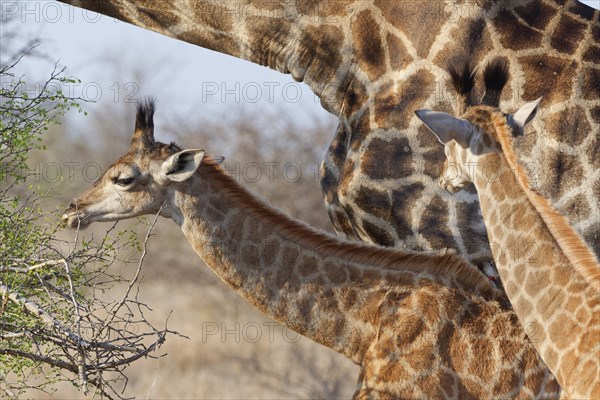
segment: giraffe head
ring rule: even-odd
[[[193,175],[200,165],[205,155],[204,149],[182,149],[174,143],[166,144],[154,140],[154,131],[153,116],[156,105],[151,98],[138,105],[134,132],[129,151],[110,166],[95,183],[69,206],[62,216],[63,221],[71,228],[84,227],[93,222],[115,221],[148,214],[155,214],[160,211],[162,216],[169,217],[170,213],[168,208],[160,210],[162,206],[177,187],[183,184]]]
[[[498,107],[501,92],[508,79],[508,67],[505,59],[497,58],[488,64],[484,70],[484,78],[486,91],[482,99],[482,104],[473,105],[472,94],[477,73],[471,64],[465,64],[461,70],[450,67],[449,71],[455,88],[458,93],[458,99],[454,111],[460,118],[441,112],[422,109],[415,113],[435,135],[445,147],[446,159],[439,182],[443,187],[453,194],[474,180],[475,169],[494,174],[493,168],[498,164],[495,160],[502,151],[498,138],[498,129],[509,128],[514,136],[522,136],[526,125],[535,117],[540,99],[525,104],[513,114],[503,114]]]

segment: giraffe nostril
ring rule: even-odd
[[[76,201],[72,201],[69,205],[65,212],[73,213],[81,210],[82,208],[82,204]]]

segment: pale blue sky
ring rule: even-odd
[[[581,2],[590,6],[596,9],[600,10],[600,0],[580,0]]]

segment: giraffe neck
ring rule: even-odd
[[[180,225],[184,234],[202,260],[230,287],[251,304],[286,327],[338,352],[359,363],[375,333],[373,315],[360,315],[366,305],[361,297],[348,302],[356,292],[347,278],[346,272],[357,273],[359,269],[345,270],[332,259],[328,259],[318,252],[312,251],[285,237],[273,226],[263,223],[259,215],[254,215],[253,210],[225,189],[219,181],[221,177],[214,166],[203,165],[189,186],[193,190],[177,192],[173,205],[175,215],[173,219]]]
[[[209,159],[192,178],[178,189],[170,202],[171,216],[181,227],[186,238],[209,267],[244,298],[263,312],[287,327],[343,354],[359,363],[378,329],[379,308],[391,288],[412,291],[425,284],[443,286],[478,293],[487,298],[495,298],[497,293],[485,278],[473,266],[452,255],[427,255],[408,253],[356,243],[345,243],[332,236],[320,233],[299,222],[290,219],[256,199]]]
[[[350,57],[343,58],[339,48],[344,41],[344,32],[339,19],[347,14],[346,6],[335,2],[318,5],[290,2],[249,2],[229,1],[215,2],[208,0],[165,0],[141,3],[129,0],[111,0],[95,1],[61,0],[61,2],[85,8],[113,18],[215,51],[253,62],[292,76],[296,81],[304,81],[320,99],[325,109],[335,115],[339,113],[348,83]]]
[[[474,178],[494,258],[506,292],[521,323],[525,328],[532,343],[566,392],[575,397],[592,398],[592,393],[600,393],[600,343],[598,339],[600,324],[600,298],[598,292],[574,266],[554,235],[547,222],[518,180],[522,178],[502,154],[485,155],[477,164]]]

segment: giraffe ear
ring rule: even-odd
[[[440,142],[444,145],[452,140],[454,140],[464,148],[469,148],[472,135],[474,130],[472,124],[464,119],[460,119],[443,112],[434,111],[422,109],[415,112],[417,116],[437,137]]]
[[[186,149],[170,156],[163,162],[160,168],[160,174],[163,181],[168,181],[181,182],[191,177],[199,167],[205,154],[204,150],[198,149]]]
[[[513,114],[511,114],[507,117],[509,124],[513,127],[513,136],[522,136],[524,133],[526,124],[527,124],[533,120],[537,113],[539,104],[542,98],[541,97],[536,100],[531,102],[526,103]]]

